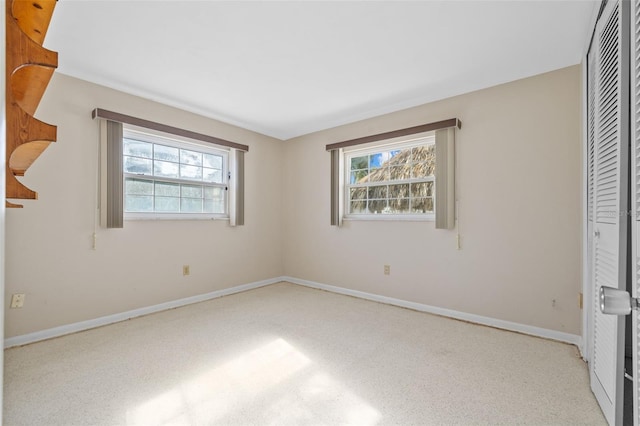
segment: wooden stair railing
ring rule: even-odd
[[[39,103],[58,64],[58,54],[42,46],[57,0],[5,0],[6,4],[6,159],[6,199],[37,199],[37,193],[16,180],[16,176],[24,176],[26,171],[51,142],[55,142],[57,137],[57,128],[33,117]],[[21,207],[23,206],[6,201],[7,207]]]

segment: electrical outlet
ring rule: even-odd
[[[10,308],[22,308],[24,304],[25,298],[25,294],[13,294],[11,300]]]
[[[183,265],[183,276],[187,276],[190,275],[190,265]]]
[[[384,275],[390,275],[390,265],[384,265]]]

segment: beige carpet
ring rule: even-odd
[[[285,283],[278,284],[68,336],[5,351],[4,425],[197,425],[220,424],[263,425],[347,424],[360,425],[524,424],[539,425],[598,425],[606,423],[589,389],[587,368],[574,346],[503,331]]]

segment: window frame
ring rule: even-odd
[[[230,190],[229,186],[230,176],[230,148],[179,136],[125,124],[123,128],[123,150],[122,154],[123,168],[122,174],[123,194],[123,213],[125,221],[132,220],[230,220]],[[131,139],[149,143],[210,154],[222,156],[222,183],[217,183],[177,178],[162,177],[153,175],[130,173],[124,171],[124,160],[127,156],[124,151],[124,139]],[[221,188],[224,192],[224,213],[213,213],[163,212],[159,211],[145,212],[136,212],[126,211],[126,186],[127,178],[141,179],[153,182],[161,182],[194,185],[199,185],[203,187],[210,187]],[[182,196],[178,199],[182,200]]]
[[[399,150],[423,146],[433,146],[435,151],[435,133],[433,131],[409,137],[398,138],[344,148],[340,160],[343,165],[342,176],[343,182],[341,195],[344,207],[343,220],[370,221],[435,221],[436,203],[436,178],[435,173],[425,178],[414,178],[392,181],[367,182],[366,184],[355,185],[350,183],[351,163],[351,158],[392,150]],[[379,213],[351,213],[350,196],[350,189],[354,188],[396,184],[417,183],[432,182],[432,191],[433,209],[431,213]]]

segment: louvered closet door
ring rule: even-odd
[[[601,285],[626,290],[626,216],[619,213],[627,211],[628,159],[628,112],[626,99],[628,95],[628,49],[628,23],[624,34],[624,22],[629,16],[629,1],[608,1],[597,24],[594,38],[595,68],[594,167],[593,234],[592,281],[593,349],[590,366],[591,387],[609,423],[618,425],[622,423],[624,364],[624,316],[603,315],[600,311],[598,292]]]
[[[595,75],[595,49],[591,49],[587,56],[588,65],[587,84],[587,216],[587,252],[588,266],[586,269],[587,276],[586,278],[592,287],[596,287],[593,281],[594,271],[593,265],[594,255],[594,249],[593,245],[594,233],[594,205],[595,183]],[[594,351],[592,333],[587,340],[587,355],[589,358]],[[587,315],[587,330],[593,330],[593,314]],[[591,290],[585,298],[588,303],[594,295]]]
[[[640,222],[640,164],[640,28],[640,0],[634,0],[632,4],[631,18],[631,129],[631,212],[632,264],[632,296],[636,298],[640,297]],[[633,367],[634,389],[633,393],[634,409],[633,416],[635,425],[640,425],[640,340],[639,336],[640,326],[640,316],[637,310],[633,310],[632,327],[633,345],[635,349],[633,357]]]

